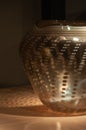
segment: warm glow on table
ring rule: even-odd
[[[16,87],[12,88],[0,89],[0,125],[0,130],[86,130],[86,116],[82,116],[64,117],[60,117],[60,113],[57,113],[53,112],[43,105],[38,98],[33,92],[34,91],[30,90],[28,86],[22,87]]]

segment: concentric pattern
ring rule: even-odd
[[[69,37],[63,35],[61,36],[52,34],[39,35],[41,34],[36,34],[32,35],[28,35],[24,41],[24,45],[21,49],[21,51],[23,58],[25,69],[26,72],[31,82],[34,89],[38,94],[42,102],[51,108],[56,111],[60,111],[64,113],[70,113],[77,112],[77,113],[86,111],[86,43],[84,42],[78,41],[78,39],[76,38],[72,40],[73,36]]]

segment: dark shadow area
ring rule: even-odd
[[[79,21],[86,21],[86,11],[82,11],[84,12],[71,14],[67,16],[66,20]]]
[[[86,11],[83,12],[77,15],[76,19],[74,20],[79,20],[82,21],[80,20],[85,21],[86,19]]]

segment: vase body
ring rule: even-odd
[[[75,115],[86,114],[86,28],[85,23],[68,23],[64,21],[44,21],[40,22],[34,26],[32,31],[26,36],[21,45],[20,50],[21,55],[26,73],[31,83],[34,90],[38,95],[40,99],[44,104],[50,108],[55,111],[60,112],[64,115]]]

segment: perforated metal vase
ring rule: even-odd
[[[20,51],[23,61],[25,70],[28,77],[31,82],[33,88],[38,95],[41,101],[47,106],[53,110],[61,113],[67,115],[75,115],[73,114],[79,115],[80,113],[85,114],[86,114],[86,23],[68,23],[64,21],[41,21],[40,23],[36,24],[33,28],[32,32],[31,32],[26,36],[21,45]]]

